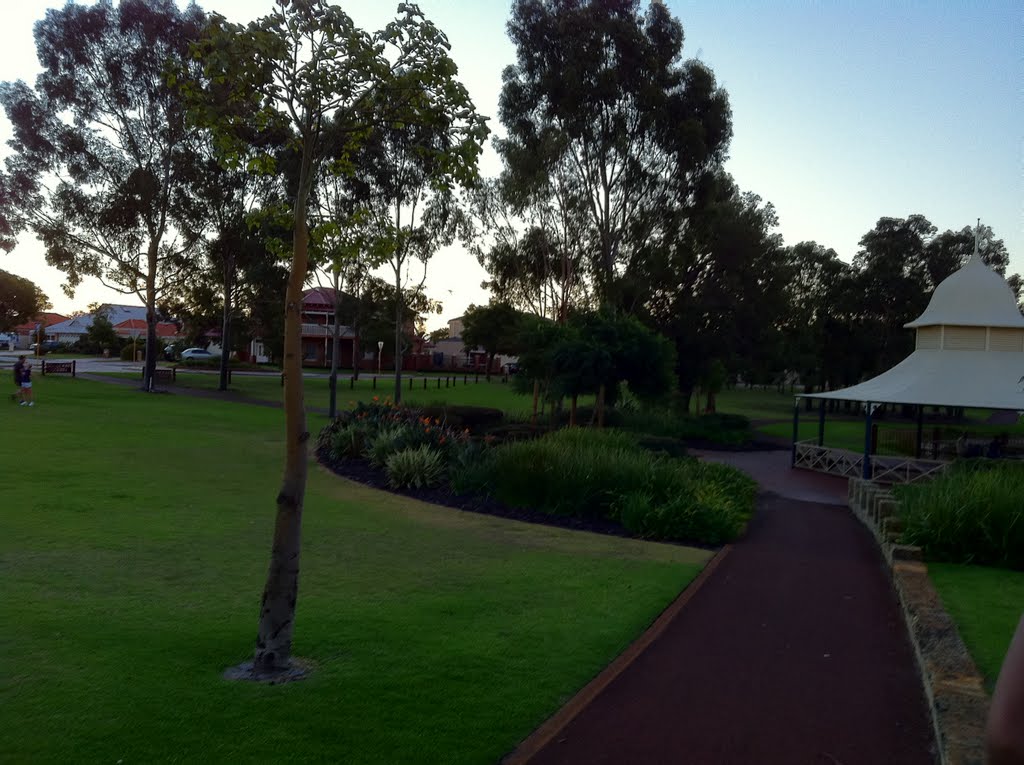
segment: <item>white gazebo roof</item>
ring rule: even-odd
[[[963,351],[917,350],[893,368],[865,382],[840,390],[808,395],[804,397],[878,403],[919,404],[929,406],[959,406],[992,409],[1024,410],[1024,354],[986,351]]]
[[[917,329],[917,349],[899,364],[872,379],[844,389],[816,394],[806,394],[801,397],[882,403],[916,404],[938,406],[957,406],[1024,411],[1024,320],[1012,290],[1004,280],[980,259],[976,238],[975,252],[967,263],[937,286],[926,309],[916,320],[904,326]]]
[[[937,286],[926,309],[917,319],[904,325],[908,328],[938,325],[945,325],[1024,328],[1024,320],[1012,291],[1006,281],[983,262],[976,251],[967,263]]]

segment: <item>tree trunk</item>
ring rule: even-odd
[[[569,423],[570,427],[574,427],[576,424],[577,406],[578,396],[574,393],[571,398],[570,421]]]
[[[402,332],[402,313],[403,305],[401,285],[401,272],[397,268],[395,272],[396,280],[395,285],[396,289],[395,302],[396,302],[395,325],[394,364],[395,362],[395,385],[394,402],[397,406],[401,402],[402,386],[402,350],[401,346]]]
[[[358,380],[359,378],[361,359],[361,345],[359,339],[359,331],[357,327],[352,343],[353,369],[353,378]]]
[[[224,307],[222,321],[222,350],[220,362],[220,368],[219,391],[226,391],[228,387],[228,376],[231,342],[231,322],[233,278],[233,256],[226,254],[224,264]]]
[[[311,176],[309,160],[305,159],[294,215],[293,260],[287,288],[284,339],[284,402],[286,433],[286,455],[284,475],[277,499],[277,511],[270,565],[262,599],[258,633],[253,665],[256,673],[272,673],[289,668],[297,597],[301,540],[301,523],[307,477],[307,444],[309,437],[306,426],[301,358],[302,293],[308,265],[308,233],[305,208]]]
[[[340,341],[339,335],[340,327],[339,305],[340,279],[340,271],[336,270],[334,274],[334,318],[331,345],[332,350],[329,383],[329,417],[333,419],[337,416],[337,382],[338,360]]]
[[[489,382],[491,381],[491,370],[493,365],[494,353],[490,353],[487,357],[487,366],[485,374],[486,381]]]
[[[533,393],[532,409],[531,424],[531,428],[535,429],[537,425],[538,409],[538,403],[540,388],[540,382],[539,378],[534,380]]]
[[[707,398],[706,413],[713,414],[716,412],[716,406],[715,393],[713,389],[709,388],[707,391]]]
[[[154,350],[157,341],[155,304],[156,300],[156,290],[155,285],[157,265],[158,242],[154,240],[150,245],[148,253],[148,268],[146,280],[146,307],[147,341],[144,365],[143,387],[144,391],[152,391],[155,373],[156,357]]]

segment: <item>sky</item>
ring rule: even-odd
[[[702,59],[729,93],[734,133],[726,166],[743,190],[753,191],[776,207],[780,232],[788,245],[811,239],[833,249],[847,262],[857,253],[859,239],[881,218],[924,214],[939,230],[960,229],[981,218],[1008,247],[1011,272],[1024,271],[1024,5],[1018,0],[898,0],[820,1],[770,0],[663,0],[685,29],[684,57]],[[480,114],[489,115],[492,133],[502,134],[497,112],[502,70],[516,59],[505,31],[511,0],[419,0],[420,9],[450,38],[452,56]],[[458,245],[439,252],[428,264],[427,295],[443,303],[443,314],[427,319],[431,330],[462,314],[470,303],[486,303],[489,295],[479,286],[487,273]],[[136,298],[120,296],[89,280],[70,299],[61,291],[62,273],[46,265],[41,246],[28,234],[10,255],[0,254],[0,268],[34,280],[47,294],[57,311],[83,310],[91,302],[139,303]],[[0,37],[0,80],[33,80],[38,69],[31,26],[62,1],[22,0],[5,5]],[[363,29],[376,30],[392,18],[398,3],[379,0],[338,0],[340,4]],[[266,13],[272,5],[266,0],[207,0],[198,4],[240,23]],[[483,175],[497,175],[502,165],[489,147],[480,163]],[[4,155],[11,129],[0,114],[0,155]]]

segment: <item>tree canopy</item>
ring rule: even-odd
[[[181,213],[189,165],[194,155],[193,137],[180,96],[165,77],[168,66],[188,67],[191,61],[190,46],[201,34],[206,18],[195,4],[181,11],[172,0],[102,0],[91,6],[69,3],[60,9],[50,9],[34,29],[41,70],[33,88],[20,81],[0,84],[0,100],[13,126],[12,152],[0,181],[0,246],[11,250],[19,234],[28,229],[43,242],[48,263],[64,271],[69,295],[85,276],[94,276],[113,289],[138,296],[146,305],[149,343],[156,343],[156,302],[164,291],[181,279],[198,238]],[[156,359],[147,357],[144,385],[149,383]]]
[[[0,332],[6,332],[23,323],[34,320],[41,312],[51,308],[48,298],[33,281],[0,269]]]

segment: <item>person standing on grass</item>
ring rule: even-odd
[[[25,356],[20,356],[15,363],[13,369],[14,385],[15,383],[16,391],[11,397],[13,401],[16,398],[23,400],[21,389],[21,385],[22,371],[25,365]]]
[[[34,406],[31,378],[31,365],[26,361],[24,356],[20,356],[20,361],[22,365],[19,377],[20,381],[21,396],[22,400],[20,406]]]

